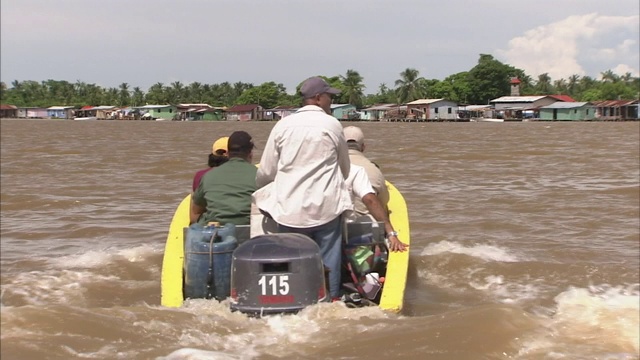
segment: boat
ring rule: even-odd
[[[246,269],[261,268],[264,272],[265,267],[251,267],[247,262],[260,262],[259,248],[270,249],[268,261],[277,261],[277,267],[286,273],[290,267],[282,268],[282,260],[273,260],[274,246],[281,246],[282,250],[278,253],[301,254],[312,250],[298,249],[290,250],[291,244],[304,244],[300,239],[291,239],[292,234],[269,234],[249,237],[250,226],[238,226],[236,230],[239,245],[233,252],[233,260],[231,280],[231,309],[253,314],[290,313],[317,302],[330,301],[322,288],[316,293],[323,294],[308,303],[297,307],[286,307],[281,302],[290,300],[299,295],[311,293],[316,294],[315,290],[304,289],[306,283],[312,283],[317,286],[313,272],[300,281],[294,280],[295,274],[288,274],[284,276],[289,296],[261,296],[261,303],[239,304],[236,296],[241,287],[246,294],[252,290],[243,288],[244,285],[258,287],[258,283],[265,281],[265,277]],[[402,310],[408,270],[409,251],[403,252],[385,252],[386,260],[377,263],[377,272],[368,274],[362,277],[363,284],[359,284],[351,272],[348,277],[343,274],[343,289],[354,289],[347,302],[352,307],[370,305],[374,305],[384,310],[397,313]],[[167,307],[181,307],[186,299],[185,292],[185,235],[189,226],[189,215],[191,196],[189,193],[180,203],[174,213],[169,229],[164,251],[161,278],[161,305]],[[392,183],[386,182],[390,197],[388,204],[390,219],[401,240],[410,245],[410,233],[407,207],[404,197]],[[382,223],[372,222],[345,223],[345,229],[363,229],[371,234],[371,229],[383,229]],[[364,280],[370,284],[377,284],[377,288],[371,300],[361,296]],[[291,267],[297,268],[309,262],[309,259],[296,259],[294,255],[293,261],[300,261]],[[345,241],[345,248],[354,236],[363,234],[352,232]],[[321,274],[321,285],[325,287],[324,278],[325,274]],[[368,243],[364,247],[374,244],[374,247],[384,242]],[[311,239],[298,235],[307,239],[317,248]],[[345,262],[354,265],[352,259]],[[293,259],[285,254],[287,261]],[[245,280],[247,284],[237,284]],[[270,279],[276,284],[276,279]],[[380,263],[384,268],[380,270]]]
[[[504,119],[492,118],[474,118],[470,121],[479,122],[504,122]]]
[[[97,120],[97,117],[95,116],[89,116],[85,117],[74,117],[73,120],[81,121],[96,120]]]

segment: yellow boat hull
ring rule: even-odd
[[[191,195],[187,195],[178,206],[173,216],[169,229],[163,259],[161,279],[161,305],[167,307],[181,307],[184,300],[183,291],[184,232],[184,228],[189,226],[189,216]],[[398,312],[402,309],[407,278],[409,255],[409,251],[404,252],[391,252],[389,256],[385,281],[379,306],[385,310]],[[410,245],[410,233],[407,207],[404,198],[394,185],[387,181],[387,185],[390,195],[388,206],[390,213],[390,219],[399,235],[400,240]]]

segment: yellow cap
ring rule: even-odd
[[[212,146],[212,153],[215,154],[222,155],[226,155],[228,152],[228,141],[229,137],[221,137],[214,142]],[[223,154],[219,154],[218,152],[219,150],[223,150]]]

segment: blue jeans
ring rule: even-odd
[[[341,216],[338,216],[337,218],[325,224],[319,226],[308,228],[296,228],[278,224],[278,231],[303,234],[314,240],[319,246],[324,265],[330,270],[329,277],[329,290],[331,298],[340,297],[341,279],[341,257],[342,225]]]

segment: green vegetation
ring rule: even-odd
[[[399,73],[399,79],[395,81],[395,88],[391,89],[384,83],[380,84],[375,94],[364,94],[363,78],[356,70],[348,69],[345,75],[323,76],[331,85],[344,91],[335,102],[355,104],[358,108],[379,103],[403,103],[422,98],[445,98],[456,102],[470,104],[487,104],[489,100],[510,94],[510,79],[517,76],[520,80],[520,95],[566,94],[579,101],[588,101],[620,99],[637,99],[640,95],[640,79],[628,73],[620,77],[610,70],[601,73],[601,81],[587,76],[572,75],[567,79],[552,80],[547,73],[541,74],[534,80],[522,70],[503,63],[486,54],[481,54],[476,66],[467,71],[451,75],[443,80],[422,78],[416,69],[408,68]],[[289,95],[281,83],[267,82],[257,86],[247,83],[202,84],[198,82],[185,85],[178,81],[169,84],[156,83],[145,92],[138,87],[131,88],[127,82],[116,88],[106,88],[80,81],[70,83],[66,81],[48,80],[40,82],[29,80],[21,82],[17,80],[8,85],[0,82],[0,99],[2,103],[20,106],[46,107],[56,105],[70,105],[74,106],[95,105],[137,106],[148,104],[205,103],[215,106],[258,103],[265,108],[300,105],[299,95]],[[300,84],[296,90],[298,94]]]

